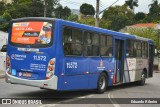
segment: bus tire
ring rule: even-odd
[[[107,75],[103,72],[102,72],[99,77],[98,79],[97,86],[97,93],[100,94],[104,93],[106,91],[107,85]]]
[[[141,80],[139,81],[138,82],[139,85],[145,85],[146,78],[146,74],[144,70],[141,75]]]

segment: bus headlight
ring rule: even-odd
[[[49,61],[47,70],[46,75],[46,79],[51,79],[49,78],[53,77],[55,68],[55,60],[57,59],[54,58]]]

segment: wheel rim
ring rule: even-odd
[[[105,78],[104,76],[100,78],[99,86],[102,91],[105,87],[105,81],[106,83]]]

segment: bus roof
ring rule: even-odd
[[[66,25],[73,27],[79,28],[82,29],[86,29],[92,31],[94,31],[100,33],[108,33],[106,34],[117,36],[122,38],[126,38],[138,40],[153,42],[153,40],[151,39],[141,37],[134,35],[133,35],[126,33],[119,32],[111,30],[100,28],[96,27],[83,24],[78,23],[65,20],[54,18],[38,17],[27,17],[23,18],[13,19],[12,22],[24,21],[29,20],[46,20],[53,21],[55,20],[61,22]]]

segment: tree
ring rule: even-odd
[[[5,10],[5,3],[2,1],[0,1],[0,17],[2,15]]]
[[[56,9],[55,7],[54,13],[56,18],[62,18],[62,16],[63,12],[62,14],[63,9],[62,5],[58,5]]]
[[[158,0],[153,0],[151,4],[148,6],[150,7],[148,16],[146,20],[149,22],[155,22],[159,20],[160,14],[160,4],[158,4]]]
[[[116,30],[117,31],[121,29],[127,25],[130,25],[134,23],[134,14],[128,9],[127,8],[124,4],[123,6],[119,6],[109,7],[109,9],[104,12],[102,18],[103,19],[107,21],[107,23],[108,21],[110,25],[108,25],[108,28],[112,30]]]
[[[65,6],[63,10],[63,15],[64,19],[67,19],[71,14],[71,9],[66,6]]]
[[[67,19],[69,19],[67,18],[71,15],[71,11],[70,8],[67,7],[67,6],[63,8],[62,5],[59,5],[56,9],[55,7],[55,12],[54,10],[55,16],[56,18]]]
[[[88,15],[91,16],[95,15],[95,10],[93,6],[89,4],[85,3],[81,5],[80,8],[80,12],[86,16]]]
[[[146,14],[142,12],[139,12],[135,14],[134,19],[135,19],[137,23],[142,22],[144,22],[142,21],[146,18]]]
[[[159,44],[158,43],[158,38],[157,34],[158,36],[158,31],[157,31],[153,28],[150,27],[146,28],[140,28],[132,27],[127,29],[123,32],[128,33],[134,35],[140,36],[141,37],[148,38],[154,40],[154,45],[155,43],[156,47],[159,47],[160,48]]]
[[[29,10],[32,12],[29,12],[29,16],[36,17],[43,17],[44,15],[44,6],[42,1],[40,0],[32,0],[32,2],[29,6]],[[48,16],[48,15],[47,14],[47,16]]]
[[[2,16],[3,18],[6,22],[9,22],[12,18],[9,12],[7,11],[6,10]]]
[[[95,24],[95,19],[92,17],[86,17],[86,18],[79,20],[78,19],[78,23],[86,24],[87,25],[94,26]]]
[[[59,1],[60,0],[46,0],[47,6],[47,17],[52,17],[55,7],[56,6],[58,5]],[[40,0],[40,1],[41,1],[42,0]],[[44,7],[44,6],[43,5],[43,7]]]
[[[71,14],[68,18],[69,21],[72,21],[77,22],[78,20],[78,15],[75,14]]]
[[[11,4],[5,4],[2,2],[0,2],[0,29],[6,31],[7,31],[8,25],[9,27],[8,21],[13,18],[16,19],[16,18],[29,17],[43,17],[44,15],[44,9],[43,0],[13,0]],[[46,0],[47,6],[47,17],[52,17],[52,14],[54,10],[55,5],[57,5],[59,1],[60,0]],[[3,19],[2,17],[1,15],[3,15]]]
[[[125,1],[125,3],[132,11],[133,12],[134,12],[134,8],[135,6],[138,7],[138,0],[129,0]]]

